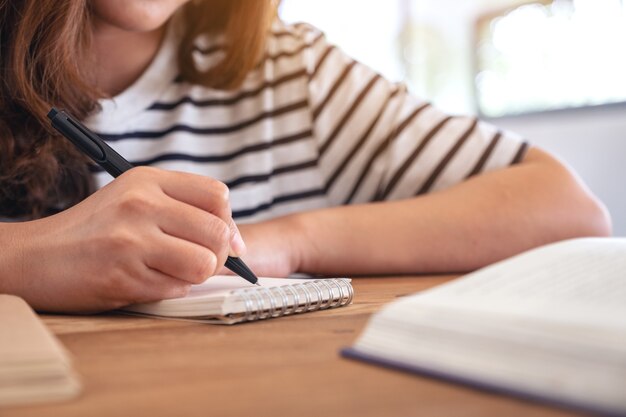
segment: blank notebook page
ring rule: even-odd
[[[192,286],[187,296],[177,300],[187,300],[201,298],[219,298],[228,296],[233,291],[242,289],[269,288],[301,283],[307,281],[302,279],[276,278],[259,277],[259,286],[252,284],[237,276],[226,276],[219,275],[208,278],[204,283]],[[175,300],[166,300],[169,301],[177,301]]]

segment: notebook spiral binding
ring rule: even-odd
[[[319,279],[298,284],[267,288],[262,287],[248,288],[236,291],[236,295],[241,297],[245,305],[245,321],[254,321],[294,314],[338,307],[351,303],[353,299],[353,289],[348,279],[334,279]]]

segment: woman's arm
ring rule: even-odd
[[[296,214],[256,225],[241,226],[248,248],[247,262],[261,274],[284,274],[295,270],[319,274],[374,274],[447,272],[472,270],[538,245],[579,236],[605,236],[610,234],[610,220],[607,211],[590,193],[571,171],[546,153],[533,147],[520,164],[477,176],[443,191],[405,200],[333,208]],[[283,257],[276,251],[285,251]]]

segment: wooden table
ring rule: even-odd
[[[365,325],[370,315],[384,304],[397,298],[451,280],[450,276],[433,277],[361,278],[354,279],[355,303],[348,307],[227,327],[195,323],[113,315],[81,316],[42,316],[45,322],[75,357],[75,368],[82,378],[84,391],[78,399],[64,403],[0,409],[1,417],[24,416],[146,416],[298,416],[386,416],[563,416],[571,413],[374,366],[340,357],[339,350],[353,342]]]

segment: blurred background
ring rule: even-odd
[[[329,39],[355,58],[368,65],[392,80],[405,82],[414,94],[429,100],[449,113],[475,114],[499,126],[522,134],[532,143],[552,152],[573,167],[609,209],[613,218],[615,235],[626,236],[626,193],[621,192],[626,175],[626,0],[315,0],[282,0],[279,11],[282,19],[288,22],[308,22],[323,30]]]

